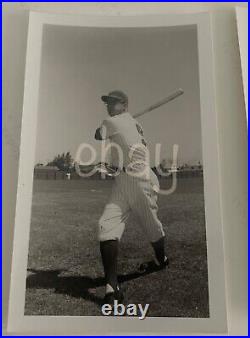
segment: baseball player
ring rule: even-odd
[[[119,168],[118,174],[115,178],[110,199],[103,212],[98,225],[98,233],[100,244],[100,249],[105,276],[106,284],[106,291],[104,299],[104,303],[114,304],[114,299],[121,303],[123,299],[123,294],[118,284],[117,275],[117,263],[119,242],[122,236],[126,222],[131,212],[136,215],[139,223],[146,235],[154,250],[155,256],[155,261],[145,263],[141,264],[140,269],[142,272],[151,271],[156,271],[165,268],[168,264],[168,259],[165,255],[164,246],[164,240],[165,236],[162,224],[157,216],[157,191],[159,184],[157,177],[151,169],[149,163],[147,146],[142,127],[128,112],[128,98],[126,94],[119,90],[115,90],[106,95],[101,97],[102,101],[106,104],[109,117],[103,121],[102,125],[96,130],[95,139],[100,140],[104,140],[108,139],[115,146],[111,153],[112,165]],[[121,159],[118,155],[117,147],[121,148],[122,156],[122,165]]]

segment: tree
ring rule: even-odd
[[[74,164],[73,166],[74,161],[69,151],[66,153],[58,154],[52,161],[48,162],[47,166],[56,166],[58,169],[67,173],[72,173],[70,172],[74,171]]]

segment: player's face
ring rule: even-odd
[[[124,103],[117,101],[109,101],[107,104],[107,110],[110,116],[113,116],[118,115],[125,111],[126,109],[126,107]]]

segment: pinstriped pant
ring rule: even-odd
[[[120,240],[124,231],[126,223],[130,213],[134,213],[137,217],[141,226],[146,234],[149,241],[154,242],[158,240],[165,235],[163,229],[162,224],[157,216],[157,194],[153,188],[156,184],[159,188],[159,183],[156,176],[152,171],[150,180],[145,179],[132,176],[122,171],[115,179],[110,200],[105,207],[99,222],[98,236],[100,241],[113,240]]]

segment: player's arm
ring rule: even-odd
[[[95,139],[98,140],[104,140],[109,138],[115,134],[114,126],[113,125],[110,121],[106,120],[104,120],[101,126],[96,130],[95,135]]]

